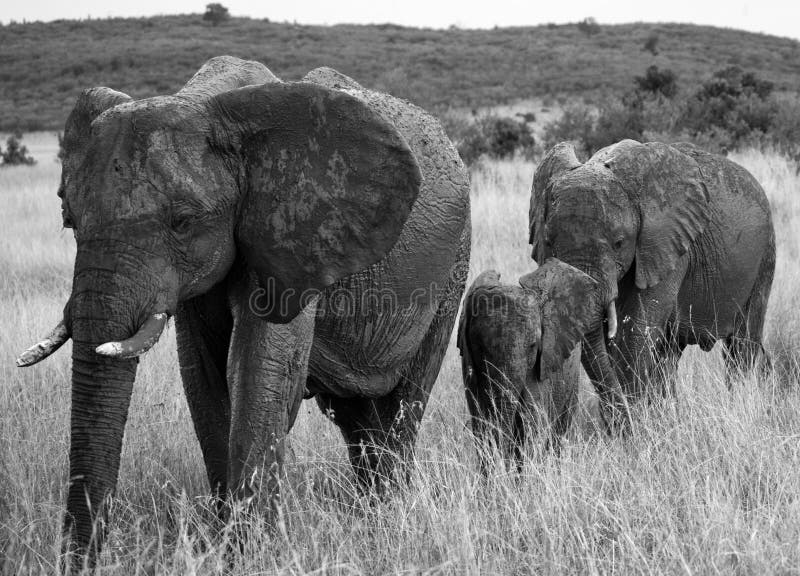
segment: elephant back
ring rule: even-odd
[[[330,69],[316,69],[304,78],[345,92],[359,99],[398,130],[410,148],[420,168],[422,182],[419,194],[397,242],[384,258],[367,269],[344,278],[326,290],[321,301],[321,314],[317,323],[311,361],[312,372],[331,372],[337,380],[356,377],[351,373],[345,374],[336,359],[346,358],[349,350],[362,349],[368,362],[356,367],[366,378],[370,372],[385,374],[407,362],[427,332],[441,302],[453,296],[446,291],[453,280],[464,283],[469,253],[469,175],[457,152],[437,120],[416,105],[390,95],[365,89],[346,76]],[[357,308],[340,313],[330,304],[338,293],[347,293]],[[391,294],[392,309],[387,311],[382,298],[372,298],[370,294]]]

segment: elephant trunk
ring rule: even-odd
[[[138,361],[135,357],[125,358],[105,356],[96,351],[103,343],[124,341],[137,332],[155,304],[155,298],[147,298],[147,294],[156,294],[157,290],[148,289],[146,283],[132,281],[133,276],[113,267],[93,265],[85,261],[92,259],[79,250],[68,322],[73,342],[72,392],[69,488],[64,526],[64,552],[71,554],[66,559],[72,569],[80,568],[83,563],[94,564],[103,542],[108,498],[116,487],[124,432]]]
[[[592,253],[587,249],[586,253],[594,256],[590,262],[584,257],[568,258],[561,258],[598,281],[598,297],[595,312],[596,319],[591,329],[584,335],[582,353],[582,363],[600,396],[603,417],[607,430],[614,431],[626,428],[631,422],[627,403],[609,353],[607,343],[616,337],[618,330],[618,322],[616,304],[618,293],[617,265],[612,258]]]
[[[584,336],[582,351],[582,363],[589,377],[595,385],[600,399],[601,411],[606,429],[612,433],[630,428],[630,416],[627,401],[623,392],[606,346],[606,338],[601,323]]]
[[[558,256],[561,260],[579,269],[594,279],[598,284],[598,300],[600,307],[596,309],[597,326],[605,324],[607,337],[612,340],[617,335],[618,323],[616,305],[618,294],[618,282],[617,265],[611,257],[599,256],[587,249],[585,253],[592,256],[593,260],[588,260],[584,257],[569,257],[574,255]]]
[[[66,551],[75,554],[75,561],[82,562],[85,557],[92,566],[104,540],[107,497],[115,490],[119,468],[123,436],[137,365],[136,359],[120,360],[100,357],[94,350],[98,339],[85,336],[85,330],[78,327],[73,348],[73,369],[70,456],[70,480],[64,529]]]

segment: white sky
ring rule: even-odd
[[[590,16],[602,23],[645,22],[685,22],[743,29],[800,39],[800,4],[795,0],[713,0],[624,0],[601,2],[594,0],[485,0],[481,1],[391,0],[281,0],[274,2],[251,0],[220,0],[235,16],[266,17],[276,21],[295,21],[306,24],[363,23],[393,22],[397,24],[443,28],[454,24],[466,28],[574,22]],[[110,0],[3,0],[0,10],[0,21],[44,20],[118,16],[144,16],[158,14],[201,13],[209,0],[129,0],[125,2]]]

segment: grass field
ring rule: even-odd
[[[304,573],[325,574],[439,573],[576,574],[800,574],[800,380],[797,367],[800,326],[797,285],[800,278],[800,178],[780,156],[751,150],[734,156],[762,182],[771,200],[779,237],[778,268],[768,317],[768,347],[775,358],[775,374],[762,380],[743,374],[730,393],[725,387],[719,354],[690,350],[682,361],[678,381],[679,401],[635,406],[635,435],[623,440],[576,433],[558,459],[533,448],[530,460],[519,477],[498,467],[486,483],[481,482],[466,419],[457,352],[452,342],[422,426],[411,483],[376,505],[357,497],[338,431],[307,401],[291,437],[292,454],[286,472],[283,513],[277,531],[268,531],[257,515],[250,518],[251,536],[242,553],[226,558],[224,540],[212,535],[205,475],[179,380],[173,328],[141,362],[130,413],[110,534],[101,561],[100,574],[217,574],[228,568],[232,574]],[[69,345],[47,361],[24,371],[13,366],[16,355],[50,328],[59,316],[70,290],[74,244],[70,231],[62,231],[56,190],[60,172],[51,135],[31,135],[25,141],[40,163],[36,167],[0,169],[0,568],[0,575],[51,574],[55,570],[67,480],[70,353]],[[511,281],[531,267],[527,237],[527,207],[533,164],[509,161],[486,164],[473,175],[473,251],[471,277],[492,266]]]

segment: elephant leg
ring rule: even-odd
[[[736,319],[733,333],[725,339],[726,349],[725,361],[726,365],[726,383],[731,387],[731,374],[738,372],[744,372],[757,368],[768,371],[771,367],[771,361],[763,346],[763,328],[774,272],[774,254],[772,258],[766,257],[762,261],[760,267],[757,281],[745,305]]]
[[[236,500],[247,500],[253,497],[268,498],[273,512],[279,492],[279,478],[284,462],[285,438],[291,428],[304,392],[309,355],[313,339],[316,299],[288,324],[272,324],[259,317],[246,305],[234,305],[234,324],[227,371],[231,397],[231,420],[229,446],[228,484]],[[247,302],[238,297],[237,302]]]
[[[685,346],[678,342],[677,338],[670,335],[668,335],[664,341],[656,346],[654,361],[649,371],[649,375],[650,385],[647,389],[664,398],[676,398],[675,379],[680,359]]]
[[[426,407],[431,389],[440,369],[454,320],[454,312],[444,316],[437,315],[412,360],[402,370],[396,387],[388,394],[379,398],[340,398],[323,394],[316,394],[317,405],[340,428],[347,446],[351,463],[361,486],[366,489],[376,488],[380,491],[386,483],[391,481],[399,464],[408,462],[413,456],[413,447],[417,436],[418,428]]]
[[[362,488],[381,488],[385,481],[394,478],[398,464],[406,464],[411,460],[420,422],[422,418],[434,383],[439,373],[452,332],[468,273],[471,236],[470,225],[468,221],[461,238],[454,266],[441,293],[442,297],[428,331],[411,359],[401,370],[396,387],[388,394],[379,398],[340,398],[318,393],[316,399],[321,410],[330,416],[339,427],[347,444],[350,460]],[[407,469],[402,475],[407,479]]]
[[[670,365],[672,361],[671,354],[662,355],[659,351],[660,345],[666,337],[664,332],[660,327],[644,325],[631,331],[626,337],[612,344],[614,364],[627,396],[637,399],[648,396],[655,391],[661,392],[665,381],[662,370],[671,371]],[[677,358],[674,363],[677,367]]]
[[[574,412],[578,409],[578,375],[569,375],[563,372],[560,376],[563,383],[555,382],[553,388],[553,399],[550,403],[549,420],[549,432],[545,449],[553,452],[556,456],[560,455],[562,442],[572,425]],[[566,382],[565,379],[575,377],[575,382]],[[576,360],[580,360],[579,352],[576,356]]]
[[[470,418],[470,425],[473,435],[478,456],[480,470],[484,477],[488,475],[490,462],[488,455],[489,448],[496,439],[494,431],[497,426],[493,424],[498,419],[497,405],[494,399],[493,383],[485,379],[482,374],[475,373],[466,380],[465,396]]]
[[[207,293],[179,304],[176,317],[177,346],[182,380],[196,434],[200,444],[212,493],[222,501],[227,493],[228,437],[230,425],[230,403],[226,373],[228,352],[233,324],[224,287],[219,285]]]
[[[411,360],[401,370],[396,387],[388,394],[379,398],[339,398],[322,394],[316,395],[317,403],[322,411],[330,416],[340,429],[348,446],[349,456],[359,482],[363,488],[381,488],[386,481],[394,478],[398,465],[404,465],[411,461],[420,422],[423,416],[431,390],[440,370],[452,331],[466,276],[466,261],[463,262],[463,274],[454,274],[447,286],[445,299],[441,302],[429,329]],[[407,478],[407,469],[401,474]]]
[[[670,278],[663,281],[656,287],[630,296],[620,305],[620,327],[617,337],[611,346],[614,365],[625,393],[634,399],[654,392],[664,394],[663,387],[674,373],[683,348],[677,341],[678,311],[677,296],[687,264],[683,263]]]
[[[630,432],[631,422],[630,409],[626,395],[620,381],[612,355],[613,350],[611,341],[607,344],[602,326],[598,329],[593,330],[586,334],[581,346],[581,361],[593,387],[598,395],[600,415],[605,429],[609,434],[626,433]]]

